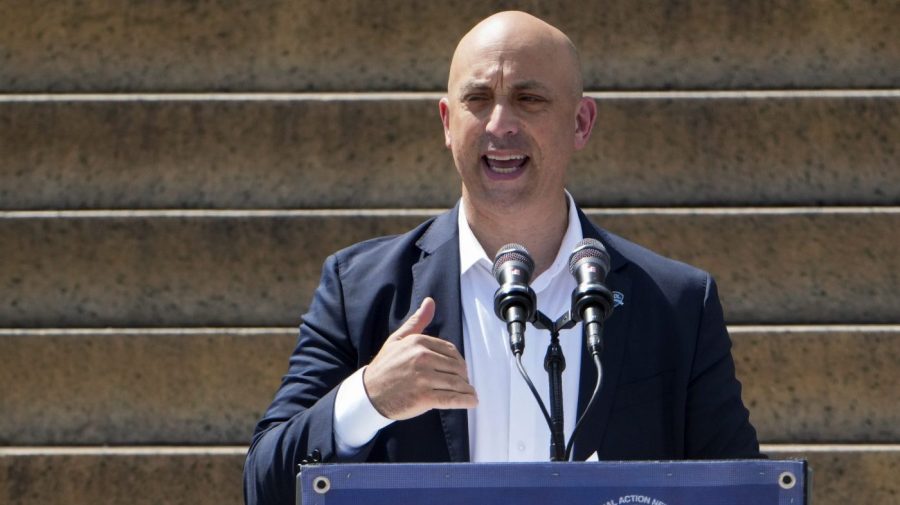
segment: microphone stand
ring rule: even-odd
[[[544,361],[544,367],[548,374],[549,383],[550,425],[551,436],[550,445],[550,461],[566,461],[566,446],[564,432],[563,392],[562,387],[562,373],[566,368],[565,360],[559,340],[559,334],[561,330],[572,328],[576,323],[568,311],[557,319],[553,321],[541,312],[536,310],[535,319],[532,324],[535,328],[548,330],[551,335],[551,340],[548,346]]]

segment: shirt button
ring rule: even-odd
[[[525,443],[521,441],[519,441],[517,445],[518,450],[521,452],[525,451],[526,447]]]

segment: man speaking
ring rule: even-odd
[[[598,115],[594,100],[584,96],[578,54],[570,40],[556,28],[523,12],[502,12],[483,20],[461,39],[451,62],[447,94],[438,105],[446,142],[462,181],[462,196],[455,208],[400,236],[378,238],[349,247],[328,258],[281,387],[255,431],[245,466],[245,498],[248,503],[294,503],[296,466],[303,461],[344,462],[548,461],[548,424],[518,373],[507,342],[507,326],[494,313],[493,296],[498,284],[491,272],[493,255],[506,243],[522,244],[535,262],[531,285],[540,311],[553,318],[569,310],[576,282],[568,268],[569,255],[583,238],[599,239],[611,258],[606,284],[615,294],[615,308],[604,327],[603,386],[574,441],[573,459],[583,460],[596,453],[600,460],[759,458],[757,437],[743,405],[715,283],[706,272],[655,254],[591,224],[564,188],[573,153],[586,145]],[[562,379],[564,432],[568,440],[591,395],[597,375],[578,325],[559,334],[567,365]],[[542,395],[548,394],[543,362],[547,333],[529,325],[523,363]]]

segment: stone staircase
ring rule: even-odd
[[[589,149],[576,157],[569,188],[598,224],[635,241],[713,272],[719,284],[745,397],[765,450],[775,457],[806,457],[815,469],[814,503],[898,503],[900,496],[900,213],[900,4],[894,1],[848,2],[837,0],[516,2],[313,0],[128,2],[6,0],[0,8],[0,303],[0,504],[241,503],[241,468],[254,423],[276,390],[326,254],[373,235],[399,232],[455,203],[460,186],[443,141],[436,107],[456,40],[479,19],[504,8],[523,8],[566,30],[582,51],[587,87],[599,101],[600,119]]]

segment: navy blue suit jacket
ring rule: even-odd
[[[257,426],[244,468],[246,503],[293,503],[298,462],[316,456],[323,461],[464,462],[469,460],[466,410],[433,410],[413,419],[392,423],[349,460],[337,457],[332,428],[335,390],[344,379],[374,358],[387,337],[413,313],[428,295],[436,301],[435,318],[424,333],[451,341],[465,357],[462,334],[457,207],[400,236],[373,239],[345,249],[327,258],[318,289],[300,328],[298,343],[275,399]],[[750,458],[760,456],[756,434],[741,399],[741,387],[735,376],[731,347],[714,281],[703,271],[663,257],[595,226],[579,211],[584,236],[600,240],[612,256],[607,286],[623,294],[624,304],[617,307],[605,324],[604,380],[600,397],[588,414],[574,447],[575,460],[583,460],[597,450],[601,460]],[[578,412],[583,412],[596,379],[595,368],[584,351],[581,366]]]

